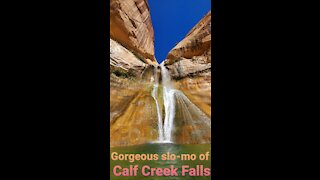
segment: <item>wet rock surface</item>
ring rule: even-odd
[[[159,136],[157,108],[154,97],[152,97],[155,82],[159,82],[156,96],[164,123],[165,112],[163,96],[163,87],[160,66],[157,62],[154,56],[154,38],[153,31],[148,4],[147,0],[129,0],[125,1],[117,0],[111,0],[110,3],[110,147],[126,146],[149,143],[158,140]],[[211,143],[211,90],[211,11],[186,35],[187,36],[170,51],[164,63],[170,74],[172,82],[177,92],[174,96],[176,105],[174,123],[174,127],[172,133],[174,143],[187,144]]]
[[[186,36],[182,41],[177,44],[169,53],[165,62],[166,66],[170,71],[171,76],[175,80],[175,84],[178,89],[185,93],[188,98],[210,117],[211,117],[211,80],[212,82],[211,73],[211,11],[204,16]]]
[[[176,45],[169,53],[165,62],[166,67],[168,68],[175,85],[175,88],[183,93],[187,98],[187,99],[180,96],[176,96],[176,105],[177,107],[175,121],[175,128],[174,132],[175,136],[175,142],[184,144],[185,143],[197,144],[198,143],[211,143],[211,80],[212,82],[211,73],[211,12],[208,12],[190,31],[183,40]]]

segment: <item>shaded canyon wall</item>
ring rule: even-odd
[[[158,134],[157,129],[157,112],[153,97],[151,95],[153,85],[152,81],[154,69],[158,64],[155,59],[154,54],[154,35],[147,1],[143,0],[111,0],[110,3],[110,140],[110,146],[125,146],[145,143],[157,139]]]
[[[152,96],[152,92],[155,81],[154,73],[156,72],[160,82],[157,94],[161,112],[163,118],[165,114],[163,102],[163,88],[161,84],[161,75],[160,68],[154,56],[154,33],[150,15],[150,11],[147,0],[111,0],[110,3],[110,147],[126,146],[146,143],[157,140],[159,135],[156,103]],[[184,93],[187,98],[208,117],[211,118],[211,11],[186,35],[187,36],[170,51],[165,61],[165,65],[169,69],[174,84],[177,89]],[[175,121],[174,142],[179,143],[210,143],[211,139],[210,134],[211,128],[208,129],[208,125],[191,120],[188,121],[177,111]],[[187,106],[184,110],[192,112]]]

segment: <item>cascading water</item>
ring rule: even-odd
[[[211,122],[210,118],[205,115],[196,105],[192,103],[184,93],[174,88],[174,87],[171,81],[171,77],[163,62],[160,65],[161,69],[163,92],[164,110],[165,114],[164,119],[164,124],[163,122],[161,110],[157,96],[159,86],[157,69],[155,69],[154,76],[154,85],[152,95],[156,103],[158,118],[158,130],[159,132],[158,143],[173,143],[173,139],[172,137],[174,126],[174,121],[176,114],[179,119],[178,124],[183,125],[187,124],[189,126],[196,129],[192,131],[192,135],[199,143],[203,142],[205,143],[207,139],[203,139],[202,131],[207,132],[207,130],[211,130]]]
[[[173,126],[173,122],[175,115],[175,97],[174,99],[175,90],[172,85],[170,75],[168,71],[164,65],[164,61],[160,64],[162,77],[163,90],[164,104],[165,110],[164,129],[164,142],[172,142],[171,131],[172,133]]]
[[[154,85],[152,93],[152,97],[153,97],[156,103],[156,106],[158,118],[158,130],[159,134],[158,141],[160,142],[164,141],[163,131],[162,116],[160,109],[160,108],[157,96],[158,92],[158,85],[159,87],[158,80],[158,75],[156,67],[154,70]]]

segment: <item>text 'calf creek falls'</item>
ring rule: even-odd
[[[160,64],[157,63],[154,54],[154,33],[150,16],[150,12],[147,0],[111,0],[110,3],[110,147],[127,146],[148,143],[163,143],[194,144],[211,143],[211,11],[206,14],[189,32],[168,54],[166,59]]]

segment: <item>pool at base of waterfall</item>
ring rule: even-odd
[[[110,176],[112,180],[133,180],[148,179],[152,180],[163,179],[211,179],[211,175],[212,171],[211,166],[211,144],[185,144],[163,143],[150,143],[146,144],[131,146],[110,148]]]

